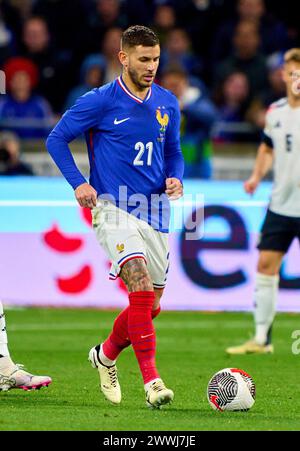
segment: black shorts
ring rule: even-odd
[[[264,250],[277,251],[286,253],[295,237],[300,241],[300,218],[293,217],[280,215],[268,210],[261,232],[260,240],[257,247],[260,250]]]

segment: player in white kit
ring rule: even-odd
[[[252,175],[245,185],[245,191],[251,195],[255,192],[260,182],[273,165],[274,173],[274,184],[269,208],[262,228],[260,241],[258,247],[260,251],[256,277],[254,305],[255,335],[253,339],[239,346],[227,348],[226,352],[230,354],[264,353],[272,353],[271,332],[276,310],[279,282],[279,273],[283,257],[287,252],[294,238],[300,239],[300,49],[292,49],[284,55],[283,77],[287,88],[287,97],[271,105],[267,113],[263,141],[260,146]]]

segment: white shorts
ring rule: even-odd
[[[112,263],[109,275],[110,280],[115,280],[119,275],[124,264],[135,258],[141,258],[145,260],[154,288],[161,289],[165,288],[169,266],[169,257],[168,234],[154,230],[148,223],[139,219],[105,200],[98,200],[97,206],[92,211],[92,224],[98,241],[105,251]]]

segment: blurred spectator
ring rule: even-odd
[[[3,0],[1,1],[5,4],[9,4],[9,6],[13,11],[14,16],[18,13],[20,17],[21,20],[24,20],[29,17],[32,11],[33,4],[36,0]],[[15,20],[15,16],[13,20]]]
[[[268,83],[266,61],[265,57],[259,52],[260,43],[260,39],[257,27],[253,22],[247,21],[242,21],[237,25],[233,39],[233,54],[227,59],[220,64],[216,66],[216,71],[215,78],[217,83],[221,83],[225,78],[233,72],[241,72],[245,73],[249,81],[251,95],[258,94],[268,87]]]
[[[104,83],[108,83],[112,81],[120,75],[122,67],[119,60],[118,55],[120,49],[120,45],[122,34],[122,29],[116,27],[110,29],[105,33],[102,46],[102,55],[105,60],[105,68]]]
[[[246,123],[250,119],[254,102],[250,96],[250,88],[248,80],[245,74],[241,72],[234,72],[228,76],[222,84],[216,91],[215,96],[215,101],[219,110],[219,119],[214,131],[214,135],[213,137],[215,141],[241,142],[242,141],[256,141],[258,135],[251,125]]]
[[[155,31],[158,36],[160,41],[160,45],[163,47],[166,41],[168,33],[171,29],[175,28],[176,24],[176,16],[174,7],[167,3],[158,4],[155,9],[153,21],[151,28]]]
[[[228,17],[232,17],[233,5],[236,0],[175,0],[178,22],[179,26],[185,28],[191,38],[194,49],[197,55],[209,57],[210,49],[212,40],[214,37],[218,28],[219,24],[224,22]]]
[[[207,178],[211,177],[212,170],[211,165],[211,146],[210,135],[211,129],[217,117],[217,111],[214,105],[208,98],[204,96],[199,88],[190,85],[187,73],[182,69],[178,67],[169,67],[162,73],[161,83],[163,87],[173,92],[178,99],[181,110],[181,144],[185,162],[185,177]]]
[[[226,122],[244,122],[247,109],[249,106],[250,89],[248,80],[245,74],[240,72],[234,72],[226,78],[215,98],[217,104],[219,108],[219,120]]]
[[[18,137],[14,133],[8,132],[0,132],[0,175],[34,175],[34,174],[30,166],[20,160],[20,143]]]
[[[271,55],[267,60],[268,77],[269,83],[269,88],[261,94],[260,98],[262,101],[263,106],[267,108],[273,103],[281,98],[286,96],[286,86],[284,82],[282,73],[284,61],[284,53],[279,52]]]
[[[191,42],[189,37],[187,33],[184,29],[176,28],[168,32],[165,45],[162,49],[161,53],[160,66],[160,72],[163,72],[166,67],[170,65],[177,65],[182,67],[190,74],[197,76],[201,76],[202,63],[199,58],[194,55],[191,46]]]
[[[4,18],[2,14],[0,8],[0,64],[2,65],[7,58],[11,56],[12,56],[15,51],[15,40],[14,36],[12,32],[8,27],[4,20]]]
[[[232,40],[237,24],[242,21],[251,21],[257,26],[260,37],[261,49],[262,53],[266,54],[270,54],[274,52],[287,49],[288,43],[288,39],[287,30],[283,23],[276,19],[266,10],[265,1],[263,0],[237,0],[236,16],[230,19],[224,23],[216,34],[213,46],[213,59],[214,63],[223,59],[230,55],[232,47]]]
[[[49,26],[50,33],[54,37],[55,45],[58,51],[60,51],[68,49],[73,51],[77,49],[81,42],[85,38],[87,18],[87,10],[94,8],[94,0],[34,0],[34,2],[31,0],[32,4],[32,15],[42,17],[45,19]],[[84,6],[89,4],[89,7]],[[22,2],[24,0],[18,0]]]
[[[146,26],[149,26],[152,20],[154,13],[156,1],[150,0],[123,0],[123,6],[126,11],[128,26],[136,24],[142,24]]]
[[[84,60],[82,67],[83,69],[87,65],[88,67],[93,60],[98,66],[101,66],[101,83],[108,83],[114,80],[120,75],[122,68],[118,56],[120,49],[120,45],[122,33],[122,28],[115,27],[110,29],[105,33],[104,38],[102,44],[102,53],[98,53],[90,55]]]
[[[268,9],[272,9],[272,13],[278,18],[283,21],[287,29],[288,35],[288,48],[300,47],[300,31],[299,27],[300,7],[300,3],[293,0],[286,0],[283,2],[275,2],[273,1],[268,3]]]
[[[52,113],[50,106],[45,99],[32,93],[33,88],[37,85],[38,79],[38,70],[34,63],[27,59],[15,57],[8,60],[3,67],[6,75],[8,94],[0,97],[0,125],[1,129],[9,129],[14,131],[22,138],[45,138],[49,132],[51,127]]]
[[[90,55],[83,63],[80,71],[81,75],[81,79],[82,83],[71,90],[68,96],[66,101],[64,110],[69,109],[76,102],[77,98],[81,96],[90,90],[103,84],[104,73],[105,67],[105,60],[99,55]]]
[[[105,34],[109,29],[114,27],[125,29],[128,23],[127,17],[121,6],[121,0],[96,0],[95,5],[95,9],[90,14],[88,20],[88,26],[86,30],[86,34],[87,38],[86,43],[86,51],[89,53],[97,52],[100,48]]]
[[[2,27],[1,34],[2,34],[4,29],[9,31],[12,41],[11,41],[14,52],[20,42],[21,33],[22,29],[22,19],[21,6],[17,4],[15,6],[15,2],[11,0],[0,0],[0,15],[1,29]],[[15,52],[7,54],[7,57],[12,56]],[[3,40],[3,34],[2,37]]]
[[[286,96],[286,86],[283,80],[283,75],[284,53],[275,53],[268,58],[267,62],[269,83],[270,85],[268,89],[261,93],[260,97],[253,101],[251,107],[248,112],[247,119],[255,125],[258,129],[263,129],[265,125],[265,118],[267,110],[271,104]]]
[[[33,17],[25,21],[23,31],[23,50],[22,54],[27,58],[33,61],[39,67],[39,80],[36,90],[47,99],[56,112],[60,112],[65,98],[65,93],[68,88],[68,84],[72,83],[72,77],[69,68],[69,61],[64,54],[64,59],[60,58],[60,53],[53,47],[46,21],[40,17]]]

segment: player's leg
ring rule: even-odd
[[[260,251],[256,279],[255,285],[254,304],[255,335],[254,340],[258,345],[268,347],[271,351],[271,331],[273,322],[275,317],[279,285],[279,272],[284,254],[283,252],[269,251]]]
[[[5,316],[2,303],[0,300],[0,358],[5,357],[9,357],[8,342],[6,328]]]
[[[105,391],[105,395],[108,396],[110,401],[118,405],[121,400],[121,395],[118,389],[116,363],[118,357],[122,351],[132,344],[131,343],[128,332],[128,318],[129,306],[122,310],[114,321],[113,330],[104,342],[91,349],[89,359],[92,363],[93,367],[97,367],[102,376],[102,384],[109,388],[112,384],[114,388]],[[164,291],[154,289],[155,295],[155,299],[151,314],[153,320],[160,314],[160,299]],[[114,382],[110,382],[112,378]]]
[[[155,296],[152,280],[145,262],[141,259],[134,259],[125,264],[120,275],[127,285],[129,294],[128,329],[128,334],[139,364],[140,370],[143,378],[146,395],[146,401],[148,406],[154,408],[158,408],[162,405],[172,402],[174,395],[172,391],[166,388],[158,373],[155,360],[156,354],[156,336],[152,318],[152,310],[154,306]],[[155,307],[158,305],[158,299],[160,295],[156,294],[157,303]]]
[[[271,334],[273,322],[275,317],[279,282],[279,274],[280,268],[284,254],[283,252],[267,251],[261,251],[259,255],[258,265],[255,283],[254,302],[254,312],[255,334],[254,338],[246,342],[240,346],[235,346],[227,349],[228,354],[247,354],[251,353],[260,354],[267,354],[273,352],[273,346],[271,342]]]
[[[158,316],[161,311],[161,307],[160,305],[161,299],[163,295],[164,289],[160,289],[154,288],[155,299],[154,302],[152,310],[152,319],[154,319]]]
[[[284,253],[272,251],[260,251],[255,284],[254,301],[254,311],[255,335],[253,339],[246,342],[240,346],[228,348],[227,353],[232,354],[259,353],[263,354],[273,352],[273,347],[271,343],[271,331],[273,322],[275,317],[279,282],[279,273]]]
[[[130,340],[128,336],[128,318],[129,306],[122,310],[117,317],[114,322],[113,329],[111,333],[108,337],[100,346],[99,352],[99,356],[101,361],[108,365],[114,365],[120,353],[126,348],[131,345]],[[151,314],[153,320],[159,315],[160,311],[160,300],[164,291],[160,289],[154,289],[155,298]]]
[[[4,314],[2,302],[0,300],[0,390],[7,390],[11,388],[13,384],[9,377],[10,372],[11,374],[11,368],[14,365],[10,357],[8,346],[8,342],[6,329],[5,314]]]
[[[255,283],[254,306],[255,335],[253,339],[246,342],[240,346],[231,347],[226,350],[229,354],[235,354],[258,353],[264,354],[273,352],[273,346],[271,343],[271,332],[276,310],[279,282],[279,273],[283,257],[287,252],[294,237],[294,233],[292,229],[293,223],[290,218],[275,214],[269,211],[262,229],[261,241],[258,248],[260,250]]]
[[[270,251],[261,251],[259,257],[258,265],[255,283],[254,302],[254,313],[255,333],[254,338],[246,342],[240,346],[228,348],[227,353],[232,354],[259,353],[264,354],[273,352],[273,346],[271,343],[271,332],[272,326],[275,316],[278,293],[279,279],[279,271],[284,254],[280,252]]]
[[[147,261],[147,266],[153,285],[156,297],[155,303],[155,308],[159,309],[161,298],[164,292],[164,288],[166,284],[169,267],[169,257],[168,234],[159,232],[150,227],[143,230],[143,235],[145,240],[147,252],[146,251]],[[147,405],[152,408],[154,403],[157,396],[157,390],[165,389],[165,385],[160,380],[157,387],[157,384],[147,386],[146,395]],[[172,391],[167,389],[170,402],[174,399],[174,394]]]
[[[17,388],[25,390],[38,389],[44,386],[48,386],[51,382],[51,378],[47,376],[35,376],[22,369],[22,365],[16,365],[12,360],[9,353],[6,329],[5,315],[2,303],[0,300],[0,390],[6,391],[13,388]]]
[[[110,274],[111,278],[117,278],[126,262],[134,257],[145,259],[145,250],[141,236],[136,227],[136,223],[131,216],[108,203],[98,208],[93,210],[93,226],[100,244],[104,249],[109,257],[113,262]],[[93,347],[90,351],[89,356],[89,360],[94,368],[98,369],[100,377],[100,386],[102,391],[107,399],[115,404],[121,403],[121,391],[117,376],[116,360],[122,350],[129,346],[131,343],[128,332],[128,315],[130,307],[126,307],[118,316],[114,322],[113,329],[110,335],[103,343]],[[154,301],[153,310],[151,314],[154,319],[159,313],[159,309]]]

